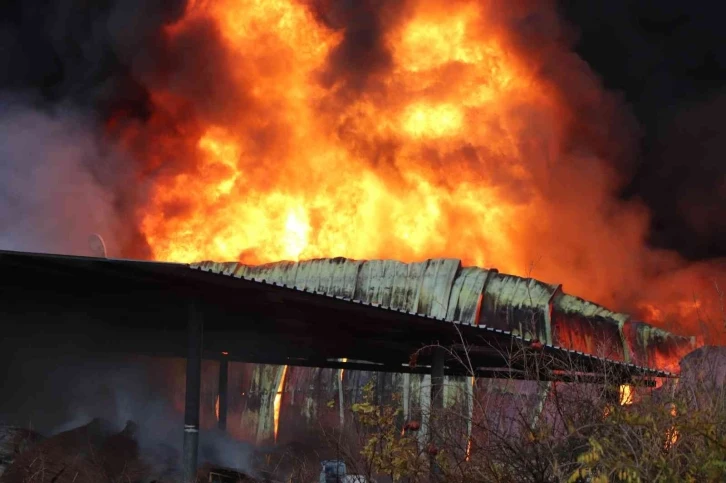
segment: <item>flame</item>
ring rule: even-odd
[[[625,406],[633,404],[633,389],[631,385],[627,384],[619,385],[619,399],[618,404],[621,406]],[[607,404],[603,411],[603,418],[609,417],[612,413],[614,409],[613,405]]]
[[[561,38],[523,41],[525,18],[551,19],[518,2],[418,0],[403,2],[357,2],[346,7],[327,0],[197,0],[189,3],[183,17],[163,30],[163,44],[181,49],[155,84],[148,86],[152,114],[142,126],[115,112],[107,124],[124,147],[143,160],[144,199],[138,227],[154,259],[187,262],[209,259],[238,261],[251,264],[322,257],[391,258],[410,262],[432,257],[458,257],[467,265],[494,266],[503,272],[525,275],[531,262],[539,258],[537,277],[566,284],[568,291],[607,305],[641,298],[654,308],[642,308],[649,317],[660,320],[673,311],[695,317],[693,309],[681,304],[690,294],[691,280],[707,280],[665,255],[651,253],[644,245],[649,218],[641,207],[613,201],[618,182],[600,144],[620,146],[609,98],[590,71],[561,46]],[[200,69],[191,68],[185,60],[199,43],[210,47]],[[532,35],[562,30],[555,23],[532,29]],[[644,280],[647,273],[658,273],[658,280]],[[577,116],[596,111],[592,119]],[[370,49],[357,56],[356,48]]]
[[[633,397],[632,386],[627,384],[619,386],[619,403],[621,406],[633,404]]]
[[[285,382],[288,366],[284,366],[282,372],[277,390],[274,398],[273,409],[274,441],[277,442],[279,426],[279,422],[281,405]]]
[[[254,263],[340,255],[358,258],[386,257],[411,260],[433,255],[468,254],[466,261],[483,265],[496,251],[500,267],[512,259],[508,241],[509,221],[522,209],[503,198],[478,168],[459,163],[443,173],[423,159],[433,143],[441,143],[443,155],[458,158],[460,147],[474,140],[486,143],[493,156],[518,156],[518,147],[510,132],[522,127],[505,113],[523,102],[549,104],[548,91],[532,81],[532,73],[516,58],[508,54],[497,31],[478,32],[485,12],[473,3],[449,10],[424,2],[416,14],[386,35],[394,66],[387,84],[393,95],[381,100],[369,94],[330,112],[321,111],[323,105],[335,103],[336,89],[320,86],[319,77],[333,51],[340,46],[344,36],[318,21],[305,3],[292,0],[222,0],[190,7],[184,20],[168,30],[171,36],[180,35],[199,18],[214,20],[232,57],[241,63],[230,70],[262,112],[275,113],[274,119],[247,118],[244,114],[226,124],[203,127],[195,144],[196,172],[169,177],[154,187],[151,203],[144,216],[141,228],[158,260],[194,261],[205,257]],[[387,139],[401,143],[394,167],[374,166],[368,146]],[[275,121],[285,138],[261,151],[254,133]],[[440,226],[477,219],[462,236],[445,237]],[[437,72],[455,63],[460,73],[447,86],[437,85]],[[527,170],[518,162],[500,166],[516,178],[527,178]],[[169,217],[169,206],[190,206],[183,216]],[[156,102],[167,102],[162,94]]]
[[[679,431],[674,424],[666,433],[665,449],[668,450],[675,445],[679,438]],[[672,417],[676,417],[677,411],[676,407],[673,403],[670,408],[670,414]]]

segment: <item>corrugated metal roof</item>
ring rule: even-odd
[[[190,264],[189,268],[309,293],[384,310],[405,313],[427,319],[477,327],[484,332],[488,332],[526,341],[539,340],[549,349],[596,361],[604,358],[553,343],[548,315],[552,308],[587,318],[610,319],[619,327],[630,317],[626,314],[618,314],[596,304],[561,292],[559,285],[549,285],[534,279],[501,274],[497,271],[473,267],[463,267],[458,259],[433,259],[411,264],[388,260],[370,260],[364,261],[335,258],[293,262],[280,262],[254,266],[234,262],[222,263],[207,261]],[[618,364],[644,371],[648,368],[627,362],[613,361]],[[660,375],[673,375],[666,371],[658,371]],[[533,327],[523,327],[524,323],[531,323]],[[484,297],[483,307],[477,306]]]

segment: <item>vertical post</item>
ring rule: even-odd
[[[223,431],[226,431],[227,423],[228,399],[228,370],[229,366],[228,353],[223,351],[219,364],[219,373],[218,396],[219,400],[218,411],[218,428]]]
[[[440,473],[440,469],[435,461],[435,454],[438,450],[441,442],[441,436],[439,432],[441,429],[441,425],[437,423],[437,418],[440,417],[444,406],[444,393],[443,388],[444,384],[445,366],[445,352],[444,348],[438,346],[433,348],[431,371],[431,413],[429,426],[430,428],[430,439],[431,445],[437,450],[431,456],[430,466],[431,470],[431,479],[436,482]]]
[[[196,483],[199,434],[201,379],[201,361],[203,341],[203,321],[198,307],[195,301],[191,301],[188,306],[187,333],[188,337],[187,356],[184,432],[183,451],[183,483]]]
[[[442,410],[444,405],[444,381],[445,349],[441,347],[435,347],[433,350],[433,356],[431,370],[431,393],[432,407],[434,411]]]

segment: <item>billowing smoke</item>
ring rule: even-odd
[[[566,0],[561,2],[561,13],[577,30],[576,50],[601,76],[606,88],[620,92],[641,124],[642,137],[623,196],[643,200],[653,216],[648,240],[656,246],[673,249],[692,259],[726,257],[726,166],[723,162],[724,146],[724,96],[726,92],[726,35],[719,16],[708,3],[672,0],[631,2],[623,1],[581,2]]]
[[[117,183],[129,183],[124,178],[124,163],[122,157],[102,145],[94,134],[95,127],[87,116],[73,106],[58,106],[45,110],[6,96],[0,99],[0,131],[2,138],[0,145],[0,245],[3,249],[89,255],[88,236],[92,233],[98,233],[109,242],[109,250],[118,252],[123,245],[128,231],[115,197]]]

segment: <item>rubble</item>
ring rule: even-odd
[[[133,438],[134,424],[129,422],[121,433],[113,434],[109,424],[99,419],[94,419],[88,424],[56,435],[40,442],[18,455],[0,478],[0,483],[91,483],[123,481],[140,481],[146,472],[146,466],[139,460],[138,445]]]
[[[152,461],[146,461],[141,453],[136,437],[138,426],[130,420],[121,432],[114,432],[109,423],[97,418],[82,426],[55,435],[46,439],[31,431],[9,426],[0,426],[0,468],[7,470],[0,474],[0,483],[176,483],[175,471],[166,461],[163,472],[153,468]],[[216,466],[207,463],[200,466],[197,482],[210,483],[276,483],[272,479],[264,477],[260,480],[235,469]]]
[[[0,425],[0,478],[9,466],[11,466],[16,457],[42,440],[42,436],[34,431],[16,426],[6,425]]]

